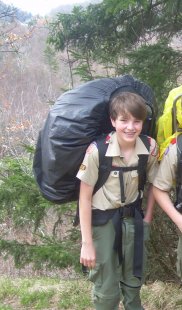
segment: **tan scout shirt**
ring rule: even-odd
[[[176,178],[177,162],[177,146],[176,144],[177,143],[169,145],[169,146],[166,150],[162,159],[159,166],[158,172],[154,180],[153,185],[158,188],[164,191],[170,191],[170,190],[173,186],[175,183]]]
[[[93,196],[92,203],[92,207],[103,210],[117,208],[125,204],[135,201],[138,195],[138,174],[136,170],[132,170],[134,171],[124,172],[124,188],[126,200],[124,204],[121,201],[120,184],[119,179],[119,175],[118,171],[112,171],[106,182]],[[114,132],[108,136],[108,146],[106,156],[113,157],[112,165],[117,167],[136,166],[138,162],[138,154],[149,154],[148,162],[147,167],[147,178],[150,183],[152,183],[156,174],[158,166],[157,159],[158,149],[156,143],[154,139],[150,138],[150,153],[147,149],[139,137],[137,138],[136,143],[135,149],[129,163],[126,163],[123,156],[118,143],[116,133]],[[78,178],[85,183],[94,187],[97,181],[98,177],[98,168],[99,164],[98,151],[96,143],[92,143],[88,148],[85,155],[83,162],[77,175]]]

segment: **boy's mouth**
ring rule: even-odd
[[[133,136],[137,133],[135,132],[125,132],[126,135],[131,136]]]

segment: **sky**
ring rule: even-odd
[[[24,11],[26,11],[31,13],[34,15],[38,14],[43,16],[50,12],[53,9],[59,6],[68,4],[72,4],[81,3],[85,2],[85,0],[2,0],[3,2],[7,4],[11,4],[16,7]]]

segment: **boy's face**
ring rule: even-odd
[[[112,124],[115,129],[117,134],[120,141],[127,143],[131,143],[136,141],[136,139],[142,131],[143,121],[135,118],[129,113],[125,114],[120,114],[117,118],[116,120],[111,119]]]

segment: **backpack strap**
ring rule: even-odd
[[[98,149],[99,157],[99,164],[98,179],[95,185],[93,194],[94,194],[104,185],[107,180],[112,169],[112,157],[109,157],[105,156],[108,146],[107,142],[106,144],[106,139],[107,135],[103,135],[99,137],[98,137],[96,141]]]
[[[176,182],[176,206],[178,206],[177,209],[182,212],[182,134],[181,134],[177,136],[177,144],[176,142],[177,150],[177,165]]]
[[[138,171],[139,178],[138,187],[139,194],[144,191],[144,189],[146,182],[146,171],[148,159],[149,154],[139,154]],[[150,144],[148,136],[144,135],[140,135],[140,137],[141,139],[148,151],[150,150]]]

